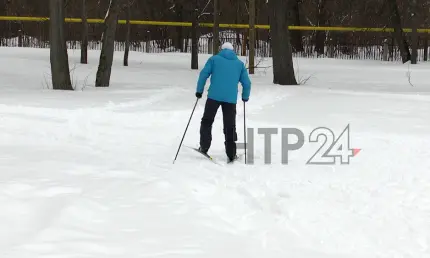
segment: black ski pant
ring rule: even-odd
[[[226,153],[229,158],[233,158],[236,154],[237,148],[236,143],[237,139],[236,126],[236,104],[222,102],[211,99],[208,98],[205,107],[204,113],[201,121],[200,136],[200,146],[204,151],[208,151],[211,145],[212,139],[212,127],[217,111],[221,105],[223,116],[223,120],[225,140],[225,147]]]

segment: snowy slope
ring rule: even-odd
[[[185,54],[155,55],[132,53],[129,67],[122,67],[122,53],[116,53],[111,87],[100,89],[93,88],[97,68],[98,52],[90,52],[90,65],[79,65],[79,51],[70,51],[73,79],[78,90],[73,92],[57,92],[49,90],[49,50],[0,48],[0,258],[55,257],[159,257],[252,258],[271,257],[317,258],[430,257],[430,121],[430,84],[428,80],[430,65],[422,64],[410,67],[412,87],[407,80],[408,65],[363,61],[295,59],[300,78],[312,77],[304,86],[273,86],[271,70],[260,69],[252,78],[254,83],[250,101],[246,107],[246,125],[253,128],[294,127],[303,131],[307,138],[313,129],[324,126],[333,130],[337,137],[349,123],[351,148],[363,149],[348,165],[305,165],[321,144],[307,142],[300,150],[291,152],[288,165],[281,164],[281,135],[272,136],[272,165],[265,165],[263,135],[255,135],[255,164],[215,165],[183,146],[175,164],[172,163],[195,102],[194,92],[198,71],[189,70],[190,57]],[[210,152],[220,162],[224,162],[222,119],[220,111],[213,129],[214,142]],[[197,146],[199,125],[204,105],[203,99],[198,105],[184,142],[188,146]],[[238,141],[243,142],[243,103],[238,104]],[[201,67],[209,56],[200,56]]]

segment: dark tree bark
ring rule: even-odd
[[[82,26],[82,31],[81,50],[81,63],[83,64],[87,64],[88,62],[88,28],[87,15],[86,0],[82,0],[81,12]]]
[[[291,25],[296,26],[300,26],[300,14],[299,1],[301,0],[288,0],[288,24]],[[302,32],[299,30],[293,30],[289,33],[291,33],[291,42],[294,52],[300,52],[304,51],[304,49],[302,39]]]
[[[249,19],[250,19],[249,23],[250,27],[249,32],[249,73],[254,75],[255,71],[255,45],[256,41],[255,22],[255,13],[256,11],[255,0],[249,0]]]
[[[273,70],[274,76],[273,83],[283,85],[296,85],[298,84],[295,77],[293,62],[292,49],[290,41],[290,38],[287,21],[287,12],[284,11],[287,9],[287,3],[283,0],[269,0],[270,10],[270,25],[271,41],[273,53]]]
[[[425,33],[423,36],[423,49],[424,47],[423,56],[423,61],[426,62],[428,61],[428,50],[429,46],[428,42],[429,40],[428,33]],[[427,27],[428,25],[428,20],[429,16],[428,13],[426,13],[423,15],[424,19],[424,27]]]
[[[402,26],[401,21],[401,19],[396,0],[386,0],[389,11],[390,19],[395,32],[394,33],[395,38],[400,50],[402,58],[402,62],[405,63],[411,60],[411,55],[409,50],[409,46],[404,35]]]
[[[247,48],[249,37],[249,30],[244,30],[242,38],[242,56],[246,56],[247,54]]]
[[[23,47],[23,23],[21,22],[17,23],[19,24],[18,37],[18,47]],[[16,15],[19,16],[20,16],[20,12],[21,11],[17,10]]]
[[[131,18],[131,2],[132,1],[128,0],[127,7],[127,19],[126,26],[127,30],[125,46],[124,61],[123,60],[124,66],[128,66],[129,53],[130,49],[130,42],[131,26],[130,22]]]
[[[177,27],[176,28],[175,47],[177,49],[181,52],[184,52],[183,39],[183,27],[179,26]],[[175,12],[177,19],[176,21],[181,22],[183,22],[184,21],[183,16],[183,7],[184,9],[182,2],[177,1],[177,2],[175,5]]]
[[[239,24],[241,20],[240,18],[242,17],[240,8],[240,4],[239,4],[236,2],[235,1],[236,7],[236,11],[235,20],[234,20],[236,24]],[[241,32],[240,30],[236,30],[236,45],[240,46],[241,44],[241,40],[242,40],[241,36]],[[243,49],[242,52],[243,54]]]
[[[192,23],[192,28],[191,32],[192,36],[192,45],[191,56],[192,54],[191,63],[191,69],[196,70],[198,69],[199,65],[198,59],[199,45],[198,31],[199,17],[199,0],[194,0],[193,16]]]
[[[411,64],[417,64],[418,54],[418,40],[419,42],[417,28],[418,30],[418,23],[417,18],[418,20],[417,13],[417,1],[415,0],[410,0],[411,18],[412,30],[411,39],[412,37],[411,44],[412,49],[411,58]]]
[[[64,4],[63,0],[50,0],[49,11],[50,9],[50,56],[52,79],[52,83],[53,89],[58,90],[73,90],[72,83],[71,83],[69,66],[67,48],[64,32],[64,28],[65,24],[64,19]]]
[[[214,0],[214,12],[213,14],[214,18],[213,37],[213,54],[215,55],[218,53],[219,49],[219,14],[220,16],[219,9],[219,0]]]
[[[325,26],[327,25],[326,4],[326,0],[316,0],[318,1],[317,8],[317,18],[318,26]],[[316,32],[315,41],[315,51],[316,51],[318,55],[324,55],[325,51],[325,47],[326,33],[325,31],[318,31]]]
[[[110,83],[111,72],[114,54],[114,43],[116,30],[118,22],[118,18],[120,10],[120,4],[121,0],[111,0],[109,8],[104,23],[104,30],[102,38],[102,46],[97,74],[96,77],[96,87],[109,87]]]

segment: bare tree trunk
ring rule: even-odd
[[[240,19],[238,18],[242,17],[241,15],[240,8],[240,4],[236,2],[236,8],[235,23],[238,24],[240,23]],[[241,36],[240,30],[236,30],[236,45],[240,46],[242,45],[241,40],[242,39]],[[241,55],[243,53],[243,49],[242,51]]]
[[[81,63],[83,64],[87,64],[88,62],[88,28],[86,4],[86,0],[82,0],[81,14],[82,24],[82,32],[81,51]]]
[[[196,70],[197,70],[199,65],[198,61],[199,43],[198,33],[199,13],[199,0],[194,0],[193,16],[192,25],[192,32],[191,30],[192,36],[192,52],[191,65],[191,69]]]
[[[300,14],[299,1],[301,0],[288,0],[288,24],[291,25],[296,26],[300,26]],[[303,52],[304,50],[302,39],[302,32],[299,30],[294,30],[290,32],[291,34],[291,43],[294,51],[297,52]]]
[[[63,0],[50,0],[50,57],[53,89],[58,90],[73,90],[72,83],[71,83],[67,49],[64,32],[64,4]]]
[[[131,18],[131,2],[132,1],[128,0],[127,7],[127,21],[126,26],[127,30],[125,46],[124,61],[123,60],[124,66],[128,66],[129,53],[130,47],[130,42],[131,26],[130,22]]]
[[[324,55],[325,51],[325,47],[326,33],[325,31],[318,31],[316,32],[315,41],[315,51],[320,55]],[[318,26],[325,26],[327,22],[326,7],[326,0],[317,0],[318,2],[317,8],[318,13],[317,16],[318,22]]]
[[[21,22],[19,22],[19,25],[20,27],[18,31],[18,47],[23,47],[23,23]],[[20,12],[18,9],[16,13],[17,16],[21,16]],[[7,5],[6,3],[5,6]]]
[[[274,76],[273,83],[283,85],[298,85],[295,76],[293,64],[292,49],[290,41],[290,38],[287,21],[287,14],[285,11],[287,8],[287,3],[283,0],[269,0],[269,3],[271,12],[270,19],[271,35],[272,39],[271,41],[273,52],[273,70]]]
[[[181,26],[177,26],[179,27],[176,27],[175,48],[179,50],[180,52],[184,52],[183,37],[183,27]],[[179,1],[176,1],[175,6],[175,12],[177,19],[178,22],[183,22],[183,12],[184,6],[183,8],[183,3]]]
[[[426,62],[428,61],[428,57],[429,43],[428,45],[429,38],[427,33],[426,32],[423,36],[424,40],[423,45],[424,43],[423,49],[424,47],[423,56],[423,61]],[[427,27],[428,25],[428,19],[429,17],[427,12],[424,16],[425,16],[424,22],[424,26]]]
[[[411,38],[412,38],[411,45],[412,49],[411,58],[411,64],[417,64],[418,54],[418,34],[417,29],[418,25],[417,8],[417,4],[416,0],[410,0],[411,14],[412,31]]]
[[[214,18],[213,37],[213,54],[215,55],[218,53],[219,49],[219,13],[219,0],[214,0],[214,12],[213,14]]]
[[[255,43],[256,39],[255,24],[255,13],[256,11],[255,0],[249,0],[249,17],[250,21],[249,22],[250,26],[249,33],[249,73],[254,75],[255,71]]]
[[[102,48],[100,58],[99,65],[96,77],[96,87],[108,87],[110,84],[111,70],[113,61],[114,53],[114,47],[115,35],[118,22],[118,18],[120,10],[120,0],[111,0],[110,4],[104,23],[104,30],[102,38]]]
[[[427,35],[428,34],[424,35],[424,44],[423,61],[426,62],[428,61],[428,50],[429,46],[428,41],[429,40]]]
[[[386,0],[388,5],[391,23],[395,30],[394,35],[397,43],[398,43],[402,58],[402,62],[405,63],[411,60],[411,55],[409,50],[409,46],[404,35],[402,26],[401,21],[401,19],[396,0]]]
[[[246,56],[247,54],[247,48],[249,37],[249,31],[245,29],[242,37],[242,56]]]

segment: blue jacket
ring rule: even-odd
[[[242,93],[242,100],[249,100],[251,87],[251,82],[249,78],[247,70],[243,62],[239,60],[235,52],[231,50],[225,49],[220,51],[218,55],[211,56],[200,73],[197,85],[197,93],[203,93],[208,78],[211,77],[210,84],[208,91],[208,98],[219,101],[224,102],[232,103],[236,104],[238,96],[238,84],[241,83],[243,88]]]

